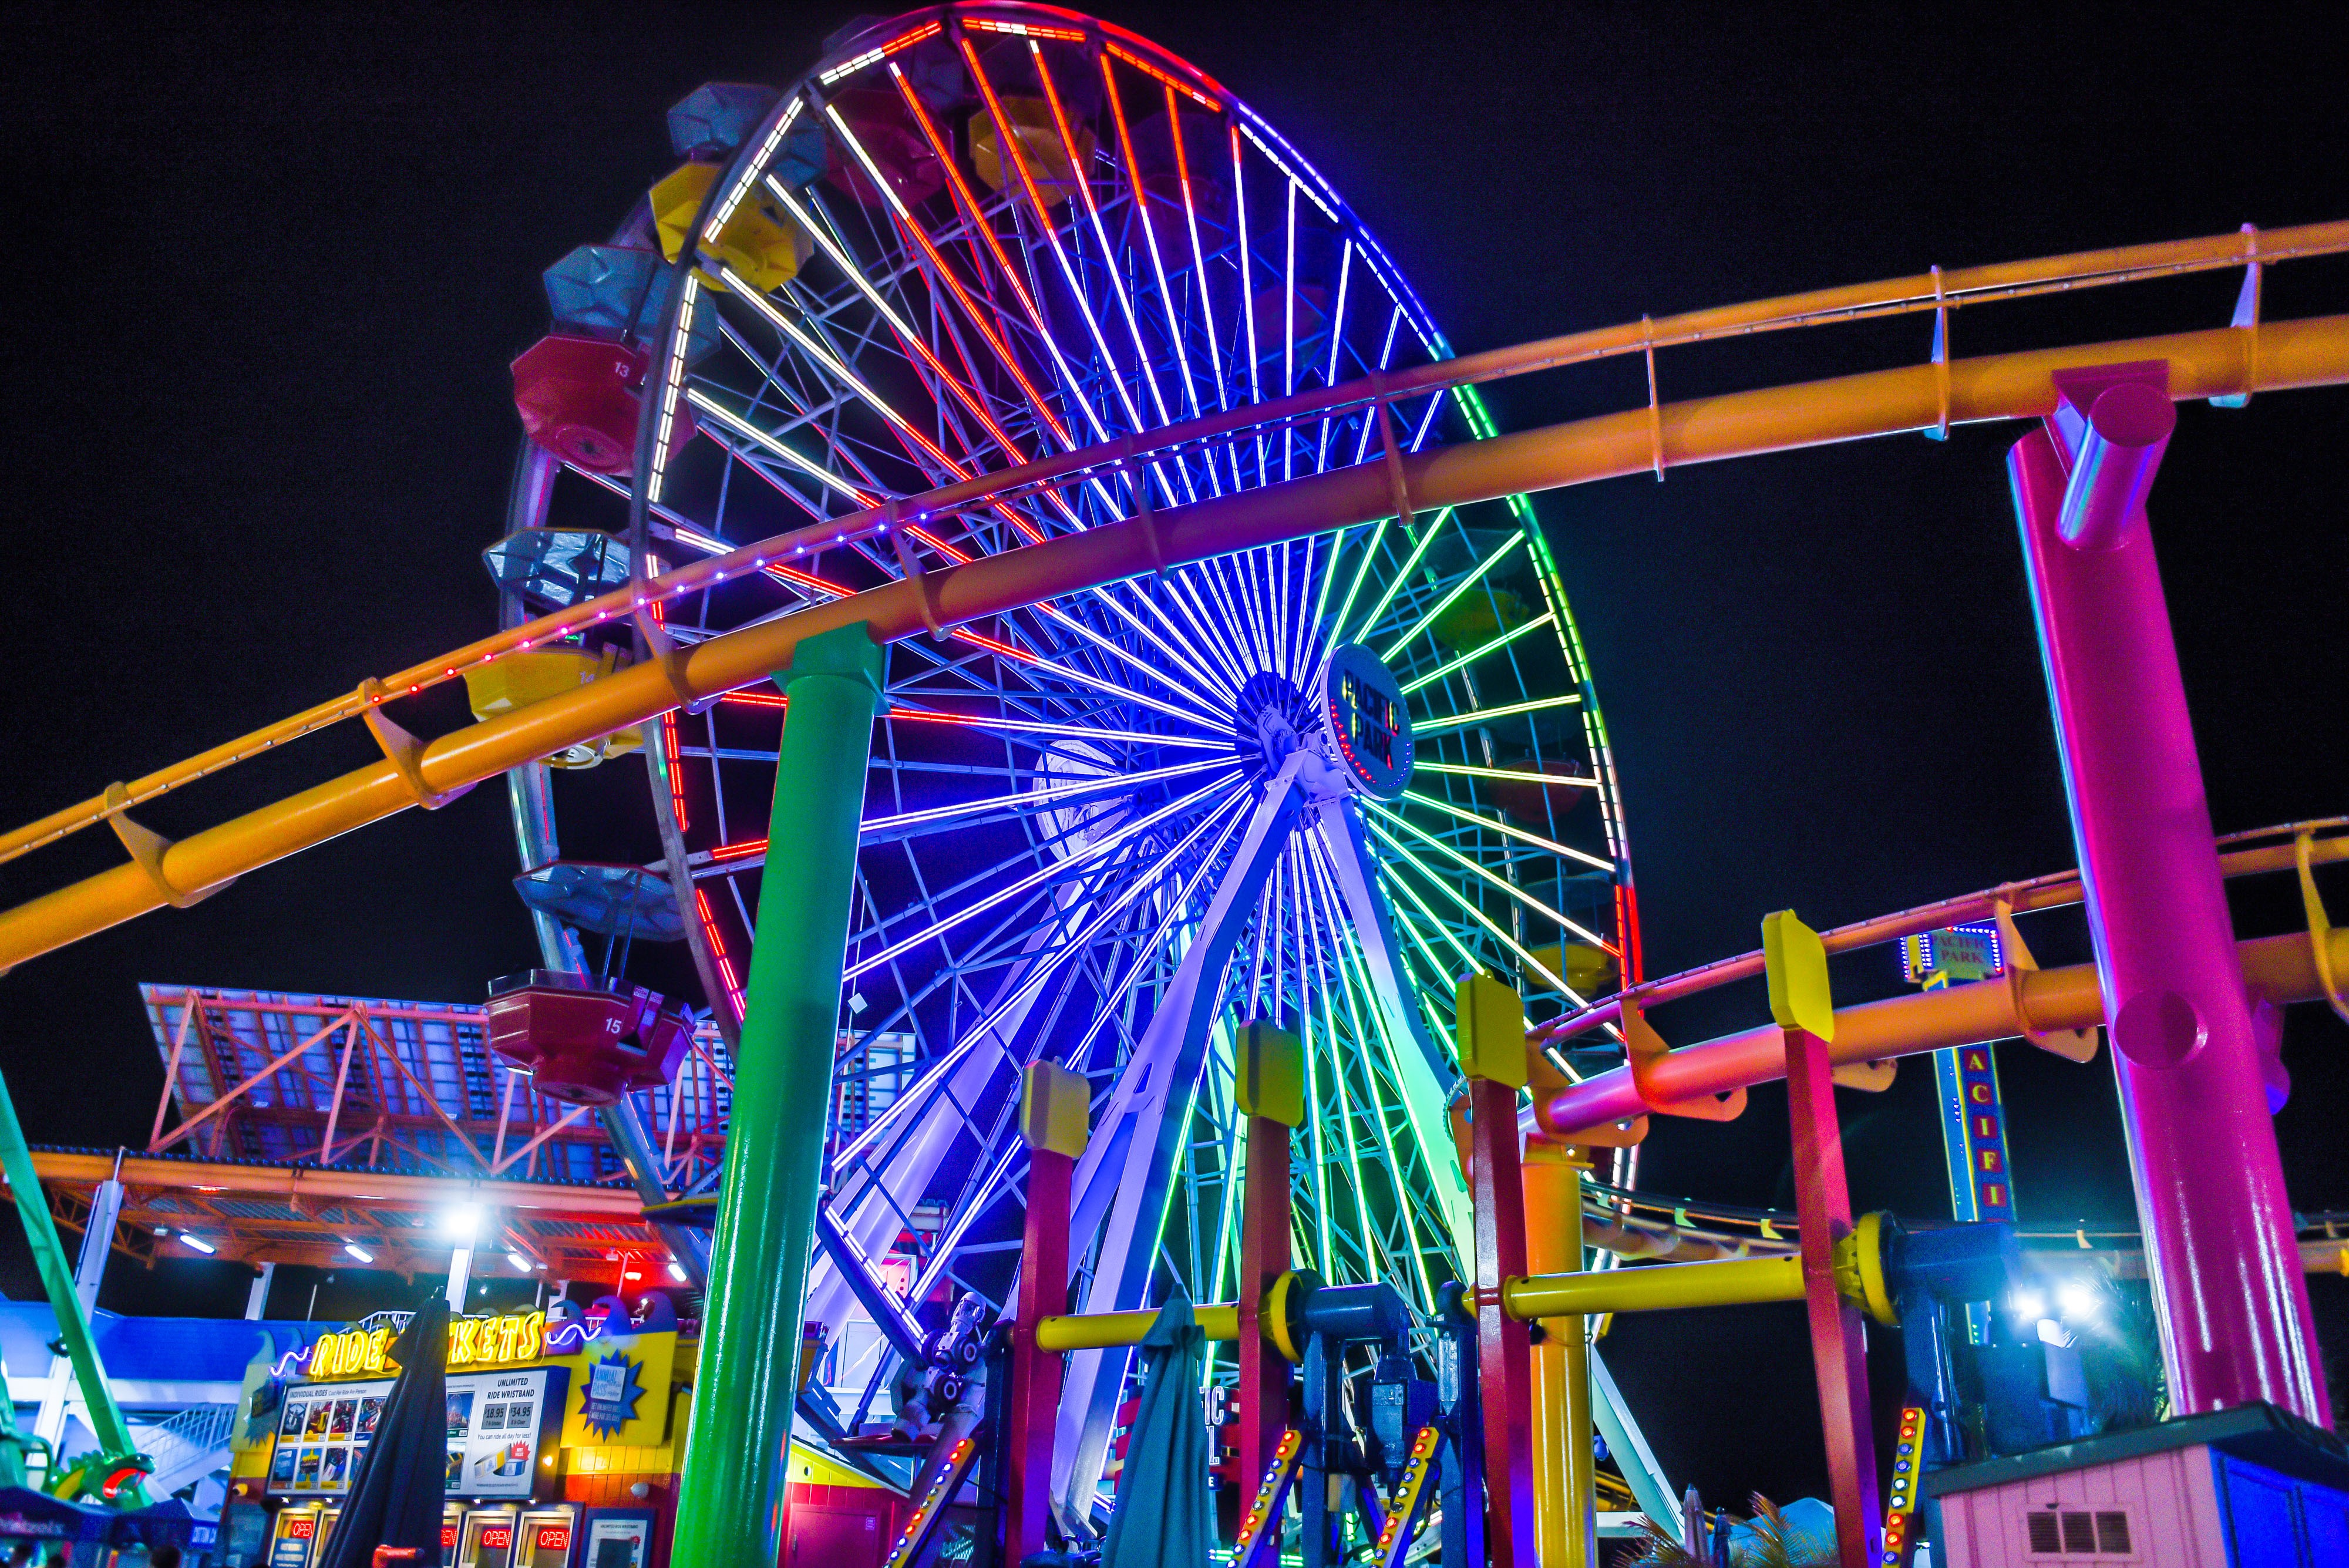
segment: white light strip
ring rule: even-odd
[[[732,216],[738,206],[771,158],[803,106],[804,100],[794,97],[755,154],[745,165],[735,185],[715,211],[702,235],[703,244],[712,244]]]
[[[877,504],[873,499],[825,468],[756,426],[696,388],[688,389],[687,398],[693,407],[770,452],[800,468],[803,472],[843,494],[862,509]]]

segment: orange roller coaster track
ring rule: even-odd
[[[2349,222],[1928,275],[1543,340],[1201,420],[988,476],[740,549],[481,641],[33,824],[0,839],[2,859],[102,820],[113,823],[133,860],[0,912],[0,970],[166,905],[183,906],[270,862],[419,804],[429,806],[509,769],[760,680],[787,664],[801,639],[863,621],[877,640],[894,640],[1151,571],[1394,515],[1695,463],[1973,422],[2042,417],[2053,410],[2057,370],[2153,359],[2168,362],[2170,395],[2182,402],[2349,382],[2349,315],[2259,323],[2065,348],[1948,360],[1672,403],[1456,444],[1383,464],[1377,462],[1126,520],[902,580],[734,631],[496,719],[422,743],[376,711],[385,701],[574,628],[859,533],[875,533],[904,510],[941,510],[1127,464],[1143,455],[1250,427],[1577,362],[1751,333],[2349,251]],[[129,821],[127,806],[355,713],[370,719],[386,758],[173,843]]]

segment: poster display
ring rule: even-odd
[[[467,1498],[526,1500],[531,1497],[542,1449],[551,1445],[561,1425],[568,1379],[567,1367],[540,1367],[450,1375],[447,1378],[447,1491]],[[390,1380],[313,1384],[286,1390],[266,1488],[281,1497],[336,1496],[347,1491],[378,1427]]]

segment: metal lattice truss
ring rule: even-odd
[[[1088,1306],[1135,1305],[1179,1281],[1197,1299],[1227,1299],[1237,1270],[1231,1031],[1252,1018],[1284,1020],[1306,1042],[1309,1092],[1297,1190],[1299,1257],[1334,1280],[1389,1279],[1424,1305],[1458,1272],[1464,1199],[1445,1120],[1454,978],[1495,968],[1549,1010],[1637,964],[1637,927],[1611,759],[1555,560],[1524,498],[1420,514],[1399,486],[1399,455],[1493,429],[1473,388],[1272,422],[950,512],[893,514],[893,527],[669,601],[638,628],[653,652],[886,582],[1135,515],[1349,468],[1393,482],[1394,515],[1331,535],[1133,579],[894,644],[874,747],[841,1010],[842,1070],[886,1086],[836,1128],[808,1318],[895,1320],[947,1288],[1005,1301],[1014,1274],[1023,1158],[1013,1127],[1019,1069],[1048,1056],[1095,1083],[1094,1141],[1078,1178],[1078,1248]],[[515,527],[628,527],[638,552],[709,553],[1094,442],[1447,357],[1451,350],[1387,254],[1331,188],[1267,122],[1195,67],[1120,30],[1032,6],[917,12],[858,36],[778,99],[710,189],[657,342],[635,480],[564,473],[538,452],[516,488]],[[646,753],[659,842],[709,1000],[730,1032],[750,962],[782,699],[754,689],[663,718]],[[1355,642],[1393,672],[1417,737],[1416,781],[1392,804],[1318,787],[1282,759],[1319,746],[1319,676],[1336,648]],[[523,860],[649,858],[597,813],[565,811],[571,784],[533,767],[513,774]],[[787,280],[761,289],[737,267],[725,226],[747,202],[801,237],[803,259]],[[1119,1368],[1072,1357],[1073,1492],[1096,1475]],[[578,933],[545,920],[548,962],[584,968]],[[911,1258],[909,1291],[879,1284],[875,1259]]]

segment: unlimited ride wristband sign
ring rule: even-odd
[[[524,1501],[532,1496],[542,1450],[554,1446],[570,1385],[567,1367],[543,1367],[449,1375],[446,1379],[446,1490],[450,1496]],[[289,1389],[281,1416],[266,1490],[285,1498],[336,1496],[347,1491],[378,1427],[392,1383],[386,1381],[315,1384]]]

